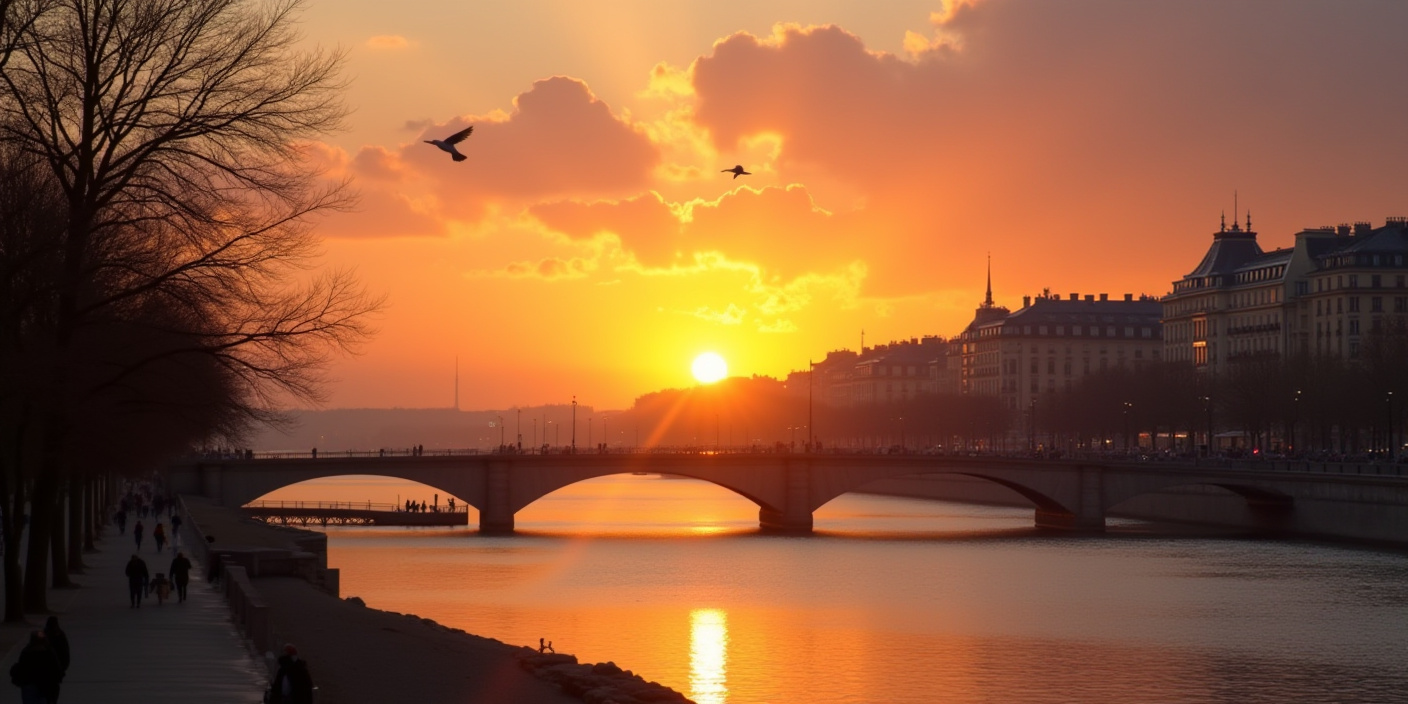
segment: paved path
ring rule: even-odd
[[[258,704],[267,682],[264,666],[251,657],[230,621],[223,595],[207,586],[198,566],[193,574],[186,603],[177,603],[174,596],[159,607],[154,596],[147,598],[140,608],[130,609],[124,568],[133,548],[130,536],[116,536],[110,528],[97,553],[85,554],[86,572],[73,578],[82,588],[50,591],[50,604],[71,642],[72,664],[61,689],[60,702],[120,704]],[[141,554],[152,574],[167,572],[173,553],[156,554],[148,538]],[[0,703],[18,701],[17,689],[7,682],[0,683]],[[4,673],[18,653],[16,647],[3,662]],[[32,621],[42,625],[44,617],[32,616]]]

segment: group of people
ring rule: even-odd
[[[189,579],[192,563],[182,552],[178,552],[172,561],[167,573],[156,573],[155,577],[151,577],[146,563],[136,554],[132,555],[125,569],[129,588],[130,608],[140,608],[142,599],[155,593],[158,605],[163,605],[174,587],[178,598],[178,603],[183,603],[187,599]]]
[[[406,512],[424,513],[427,512],[440,512],[441,508],[438,504],[438,494],[436,494],[436,503],[428,504],[424,501],[416,502],[407,498],[402,508]],[[447,499],[447,510],[453,513],[456,509],[456,501],[452,496]]]
[[[49,616],[43,629],[31,632],[27,644],[10,670],[11,683],[20,688],[21,704],[55,704],[58,700],[61,684],[70,665],[70,650],[67,636],[59,626],[57,617]]]

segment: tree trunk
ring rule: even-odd
[[[23,534],[25,497],[24,485],[16,472],[13,478],[7,473],[0,475],[0,490],[6,497],[3,531],[4,549],[3,563],[5,594],[5,609],[4,622],[9,623],[22,622],[25,618],[24,610],[23,571],[19,560],[21,540]]]
[[[55,496],[54,509],[52,517],[53,526],[50,533],[51,564],[52,574],[52,587],[63,588],[74,586],[69,577],[69,566],[66,536],[66,502],[62,484],[61,482]]]
[[[86,484],[79,478],[75,476],[68,479],[68,510],[67,561],[69,572],[73,574],[81,574],[85,571],[82,557],[84,538],[84,520],[85,516],[84,505],[84,496],[86,492]]]
[[[51,533],[54,524],[55,484],[52,472],[43,470],[50,468],[44,467],[34,482],[30,505],[31,512],[29,524],[28,547],[26,557],[24,589],[24,609],[31,613],[43,613],[47,611],[47,597]]]

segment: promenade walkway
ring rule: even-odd
[[[221,594],[209,588],[199,568],[193,573],[186,603],[177,603],[175,595],[159,607],[153,594],[137,610],[129,607],[124,567],[135,549],[130,535],[118,536],[110,527],[97,552],[84,555],[85,573],[74,577],[80,588],[50,591],[50,606],[71,640],[72,664],[61,690],[60,702],[103,702],[107,704],[257,704],[268,681],[263,664],[252,659],[229,619],[229,612]],[[166,573],[173,555],[170,548],[158,555],[148,537],[140,554],[152,574]],[[0,703],[18,701],[18,690],[6,681],[0,684]],[[17,640],[0,664],[6,674],[24,643]],[[30,620],[41,626],[45,617],[35,615]],[[15,627],[6,627],[6,633],[12,635]]]

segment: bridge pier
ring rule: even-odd
[[[488,465],[485,477],[485,502],[480,511],[480,521],[479,532],[483,535],[512,535],[514,531],[514,512],[511,505],[510,465],[506,462],[493,462]]]
[[[1048,506],[1038,506],[1035,512],[1035,524],[1039,528],[1098,533],[1105,531],[1104,488],[1104,475],[1101,467],[1081,466],[1078,470],[1078,482],[1075,488],[1073,505],[1069,507]]]
[[[767,532],[791,534],[810,534],[813,529],[813,515],[809,504],[811,472],[806,460],[794,462],[788,462],[784,470],[785,492],[783,505],[780,510],[765,506],[760,508],[759,515],[760,528]]]

